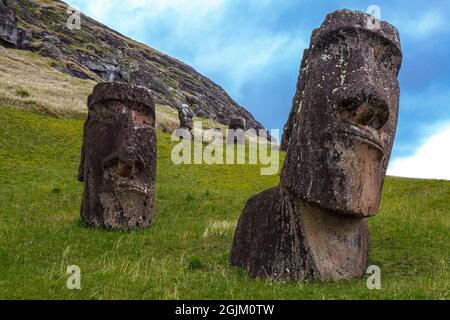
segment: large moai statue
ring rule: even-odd
[[[294,120],[302,105],[302,98],[304,90],[306,83],[306,70],[308,60],[309,50],[305,48],[303,56],[300,67],[299,76],[298,76],[296,92],[294,96],[291,111],[289,115],[288,120],[284,127],[283,134],[280,146],[280,151],[286,152],[288,148],[289,143],[291,134],[294,126]]]
[[[381,21],[378,28],[373,28],[373,18],[365,13],[342,10],[329,14],[319,29],[313,31],[310,46],[305,52],[295,100],[287,127],[289,137],[286,159],[283,167],[279,186],[256,195],[249,200],[238,223],[231,254],[231,264],[245,268],[252,277],[336,280],[360,277],[365,273],[369,259],[370,235],[366,219],[378,213],[382,188],[396,131],[399,103],[399,84],[397,78],[402,60],[402,56],[398,31],[392,25]]]
[[[123,83],[102,83],[95,86],[93,93],[88,100],[88,117],[84,126],[84,134],[80,166],[78,176],[79,181],[84,182],[84,191],[81,209],[81,217],[83,221],[92,226],[110,229],[123,229],[144,228],[151,225],[154,215],[154,202],[156,175],[156,162],[157,150],[155,130],[155,107],[150,92],[145,88]]]

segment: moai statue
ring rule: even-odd
[[[187,104],[182,104],[181,108],[178,111],[179,118],[180,122],[180,129],[187,129],[190,131],[194,130],[193,129],[193,120],[194,114],[190,108]]]
[[[227,144],[245,144],[245,139],[246,121],[244,118],[240,117],[233,117],[231,118],[230,119],[229,126],[229,130],[227,136]]]
[[[150,92],[145,88],[123,83],[102,83],[95,86],[93,93],[88,100],[88,117],[85,123],[81,159],[78,177],[79,181],[84,182],[84,191],[81,208],[81,219],[89,225],[109,229],[123,229],[144,228],[150,226],[154,217],[154,203],[156,172],[156,162],[157,150],[155,130],[155,107]]]
[[[294,104],[291,114],[291,128],[285,163],[282,172],[279,186],[256,195],[249,200],[238,223],[231,254],[231,264],[245,268],[252,277],[286,278],[300,280],[320,279],[325,280],[336,280],[360,277],[364,274],[368,263],[370,244],[370,235],[366,219],[376,214],[379,209],[382,188],[396,130],[399,104],[399,84],[397,78],[402,60],[402,56],[398,31],[390,24],[381,21],[377,30],[370,23],[374,18],[364,13],[341,9],[328,15],[320,28],[313,31],[310,46],[306,53],[297,92],[298,102]]]
[[[234,130],[238,130],[240,129],[244,131],[246,130],[246,121],[244,118],[240,117],[232,117],[231,119],[230,117],[229,128],[230,129]]]

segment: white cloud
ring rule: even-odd
[[[178,30],[179,28],[188,29],[193,27],[204,19],[215,12],[221,12],[224,4],[224,0],[130,0],[126,1],[120,0],[68,0],[70,4],[83,9],[83,13],[103,23],[116,28],[123,33],[133,36],[142,34],[149,27],[156,27],[162,22],[171,24],[173,30]]]
[[[240,99],[242,87],[257,77],[264,76],[264,72],[275,65],[282,66],[295,57],[296,62],[306,44],[307,35],[291,35],[281,32],[274,32],[268,29],[264,25],[274,0],[248,0],[245,4],[253,14],[247,19],[237,19],[237,25],[234,19],[241,3],[224,0],[133,0],[126,1],[118,0],[69,0],[71,4],[81,8],[84,13],[124,34],[175,57],[191,65],[202,73],[218,82],[236,99]]]
[[[267,34],[263,36],[256,34],[241,35],[227,43],[224,43],[220,46],[210,46],[206,49],[200,49],[194,59],[193,64],[199,66],[204,73],[211,74],[220,74],[224,84],[234,97],[239,97],[241,94],[241,87],[256,77],[265,75],[265,70],[272,70],[281,66],[293,56],[295,57],[299,56],[301,52],[301,48],[305,46],[304,41],[300,38],[294,38],[290,36],[281,34]]]
[[[399,157],[392,160],[388,170],[389,175],[405,177],[431,179],[443,179],[450,180],[450,122],[440,127],[439,131],[431,135],[416,151],[412,156],[403,157]]]
[[[415,24],[415,28],[416,32],[420,35],[427,35],[435,31],[443,26],[444,21],[440,13],[429,11],[418,20]]]
[[[411,37],[420,38],[426,37],[440,30],[446,30],[446,23],[447,19],[441,14],[443,13],[433,10],[428,11],[424,12],[419,16],[414,17],[410,17],[405,21],[398,21],[397,25],[402,33],[405,32]]]

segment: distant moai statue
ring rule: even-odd
[[[144,228],[150,226],[154,217],[154,204],[156,173],[156,164],[157,150],[155,128],[155,108],[149,89],[123,83],[102,83],[95,86],[93,93],[88,100],[88,117],[85,124],[80,166],[78,176],[79,181],[84,182],[84,190],[81,211],[81,217],[83,221],[92,226],[110,229],[123,229]]]
[[[193,120],[194,114],[190,107],[186,104],[182,104],[180,108],[179,107],[178,112],[180,123],[180,129],[186,129],[190,131],[194,130],[193,129]]]
[[[293,106],[285,132],[288,138],[286,159],[283,167],[279,186],[256,195],[248,200],[238,223],[231,252],[230,265],[242,267],[253,277],[272,278],[339,280],[361,277],[365,274],[368,262],[370,245],[370,235],[366,218],[373,216],[379,211],[381,193],[396,131],[399,106],[399,84],[397,78],[402,62],[402,55],[398,31],[385,21],[378,30],[367,28],[367,20],[372,17],[364,13],[347,10],[339,10],[328,15],[320,28],[313,31],[309,48],[305,51]]]
[[[230,119],[229,126],[229,130],[227,136],[227,144],[245,144],[245,140],[246,120],[242,117],[231,117]]]

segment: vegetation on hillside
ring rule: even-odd
[[[20,108],[58,117],[85,118],[87,111],[87,97],[92,91],[96,83],[90,80],[83,80],[61,73],[50,66],[56,62],[50,58],[44,58],[33,52],[4,48],[0,46],[0,103],[8,104]],[[171,106],[156,104],[157,128],[170,134],[179,126],[178,111]],[[204,128],[219,128],[223,130],[227,127],[208,119],[195,118],[195,120],[202,121]]]
[[[189,105],[196,116],[228,125],[230,118],[235,117],[246,118],[248,127],[256,129],[263,129],[262,125],[244,108],[236,103],[221,87],[199,73],[190,66],[180,61],[143,44],[137,42],[82,14],[80,18],[80,28],[70,29],[67,23],[71,21],[67,11],[70,5],[58,0],[0,0],[0,29],[5,30],[0,36],[0,42],[10,47],[31,51],[52,59],[51,67],[80,79],[89,79],[97,82],[106,81],[122,81],[146,87],[150,90],[156,103],[180,109],[183,104]]]

